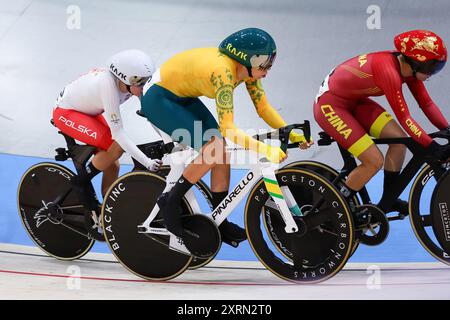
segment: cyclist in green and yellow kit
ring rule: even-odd
[[[162,131],[170,135],[176,130],[182,128],[188,130],[194,139],[187,143],[200,152],[199,157],[189,164],[175,186],[158,200],[167,229],[174,234],[184,239],[189,236],[184,230],[181,222],[179,206],[184,193],[211,169],[211,187],[214,209],[228,194],[230,175],[230,166],[225,150],[225,137],[243,147],[265,155],[271,162],[280,163],[286,158],[286,154],[278,147],[273,147],[256,140],[234,125],[233,90],[244,82],[258,114],[269,126],[276,129],[288,125],[269,103],[261,84],[261,79],[267,75],[276,57],[276,46],[272,37],[265,31],[255,28],[247,28],[234,33],[223,40],[219,47],[193,49],[177,54],[164,63],[153,76],[150,86],[146,86],[141,102],[142,112],[152,124]],[[229,244],[236,244],[246,239],[245,230],[226,219],[219,227],[223,241]],[[218,122],[207,108],[200,100],[201,95],[215,100]],[[311,143],[307,142],[302,135],[292,132],[290,138],[291,142],[298,142],[302,149],[308,148]],[[202,137],[194,136],[194,121],[202,121]],[[203,140],[205,133],[215,129],[215,134],[207,141]],[[215,153],[223,156],[210,160],[207,156]]]

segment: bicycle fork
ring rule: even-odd
[[[280,213],[282,218],[285,223],[285,233],[294,233],[298,231],[298,227],[296,223],[293,218],[292,214],[298,216],[302,216],[301,211],[296,202],[295,199],[287,186],[280,187],[276,178],[275,172],[277,165],[271,164],[266,167],[262,169],[263,180],[267,190],[270,195],[275,203]]]

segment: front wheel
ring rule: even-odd
[[[332,182],[339,176],[339,172],[327,164],[316,161],[310,160],[299,160],[301,161],[296,161],[286,165],[284,168],[291,168],[306,169],[314,172],[324,177],[331,182]],[[360,243],[359,233],[355,233],[355,236],[352,249],[351,256],[354,254]],[[356,207],[361,205],[361,201],[357,195],[352,198],[352,202],[351,206]]]
[[[450,252],[446,251],[436,238],[434,227],[436,218],[433,215],[433,207],[437,205],[432,203],[433,198],[430,196],[437,187],[437,181],[440,177],[437,177],[435,172],[430,166],[426,166],[420,171],[415,180],[411,189],[409,200],[409,210],[411,226],[417,238],[423,247],[434,257],[438,260],[450,266]],[[445,195],[448,200],[448,191]],[[448,177],[448,172],[444,175]]]
[[[245,223],[249,242],[258,259],[273,273],[283,279],[298,283],[313,283],[325,281],[338,273],[344,266],[351,254],[353,245],[354,233],[353,221],[347,203],[331,183],[316,173],[302,169],[289,168],[279,170],[276,174],[277,180],[280,186],[287,186],[293,195],[298,205],[306,209],[303,217],[294,217],[300,230],[302,224],[306,224],[306,233],[286,233],[284,229],[285,225],[277,208],[270,205],[271,199],[262,180],[256,183],[247,200],[245,211]],[[304,189],[310,190],[310,197],[304,198]],[[271,239],[275,239],[278,245],[274,246]],[[281,247],[282,254],[278,253]]]

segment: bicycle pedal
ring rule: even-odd
[[[69,157],[65,148],[57,148],[55,150],[57,154],[54,158],[58,161],[64,161],[68,159]]]
[[[363,227],[370,223],[371,216],[370,212],[367,207],[362,206],[358,206],[360,207],[357,207],[355,212],[354,213],[355,220],[355,224],[357,227],[358,228]]]
[[[239,243],[244,241],[247,240],[247,236],[245,230],[236,224],[233,223],[227,220],[224,220],[219,227],[219,231],[223,242],[235,248],[239,247]]]
[[[143,226],[139,226],[137,227],[138,233],[147,233],[147,228]]]
[[[235,248],[237,248],[239,246],[240,242],[244,241],[246,240],[239,241],[238,243],[238,241],[226,239],[222,238],[222,242],[223,242]]]

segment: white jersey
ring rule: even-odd
[[[115,77],[106,69],[93,69],[88,73],[83,75],[65,87],[58,97],[56,103],[56,107],[78,111],[82,113],[95,116],[102,113],[110,128],[112,137],[121,147],[127,153],[147,168],[151,165],[152,161],[140,150],[136,146],[126,134],[123,127],[120,110],[119,106],[133,96],[129,93],[121,93],[118,88]]]

